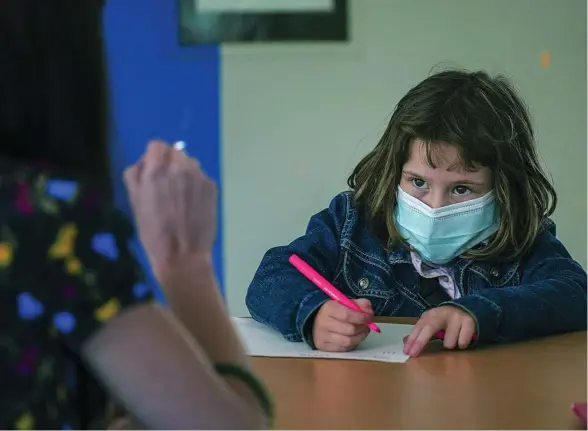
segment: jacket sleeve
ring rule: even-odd
[[[294,252],[328,280],[333,280],[339,263],[340,247],[340,236],[347,214],[347,208],[349,197],[345,192],[332,199],[328,208],[315,215],[310,219],[305,235],[298,238],[288,245],[273,248],[266,252],[258,269],[248,289],[246,297],[246,304],[251,315],[254,319],[277,330],[289,341],[305,341],[313,347],[312,338],[312,325],[316,311],[330,298],[320,290],[289,263],[288,259]]]
[[[561,242],[550,232],[546,230],[538,236],[529,256],[521,262],[522,268],[522,277],[520,286],[486,289],[471,295],[465,296],[451,302],[469,312],[477,319],[480,342],[505,342],[587,329],[587,275],[581,266],[574,261]]]

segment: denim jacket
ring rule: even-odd
[[[410,252],[401,246],[388,251],[371,232],[366,217],[355,207],[352,192],[343,192],[333,199],[329,207],[310,218],[306,234],[286,246],[275,247],[267,251],[249,287],[246,297],[246,304],[253,319],[276,329],[289,341],[306,341],[312,346],[312,326],[316,312],[330,298],[294,268],[287,260],[294,252],[330,281],[348,297],[370,299],[376,316],[419,317],[428,307],[419,293],[419,277],[411,261]],[[478,340],[482,342],[503,342],[579,330],[587,330],[587,275],[581,266],[574,261],[563,245],[555,236],[555,225],[551,220],[546,220],[531,249],[521,260],[515,262],[485,261],[458,258],[452,265],[456,286],[462,296],[448,303],[470,312],[477,322]]]

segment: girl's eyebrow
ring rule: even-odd
[[[481,182],[478,182],[467,179],[463,179],[452,182],[452,184],[457,185],[465,185],[484,186],[485,184]],[[429,179],[422,175],[408,170],[403,170],[403,174],[425,180],[425,181],[430,182]]]
[[[403,170],[403,174],[406,175],[416,177],[423,180],[428,181],[428,179],[424,176],[408,170]]]

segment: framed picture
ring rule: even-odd
[[[347,0],[179,0],[180,43],[184,45],[233,42],[238,43],[309,42],[346,42],[348,38],[348,7]]]

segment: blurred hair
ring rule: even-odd
[[[0,17],[0,157],[29,163],[38,161],[47,163],[67,173],[91,178],[99,183],[111,194],[107,117],[106,75],[102,35],[102,2],[98,0],[1,0]]]

